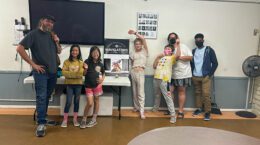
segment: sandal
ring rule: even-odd
[[[182,112],[178,112],[177,118],[180,119],[184,119],[184,113]]]

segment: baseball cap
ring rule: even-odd
[[[48,19],[54,21],[52,22],[56,22],[55,18],[53,17],[55,16],[49,15],[45,15],[40,18],[42,19]]]

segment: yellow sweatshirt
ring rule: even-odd
[[[84,69],[83,68],[83,61],[79,60],[75,60],[71,61],[68,59],[66,61],[65,59],[62,70],[62,75],[65,76],[65,84],[83,84],[83,82],[82,78]]]

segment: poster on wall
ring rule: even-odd
[[[104,53],[104,61],[105,71],[106,75],[111,76],[128,76],[129,74],[129,40],[127,39],[107,39],[105,40]]]
[[[146,13],[142,12],[138,12],[137,15],[137,27],[138,33],[142,35],[146,38],[155,39],[157,38],[158,22],[158,13],[144,12]]]

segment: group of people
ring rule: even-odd
[[[205,111],[205,120],[210,120],[210,84],[211,78],[215,71],[218,65],[215,53],[213,49],[203,45],[204,39],[203,33],[195,35],[195,42],[197,46],[192,52],[184,45],[180,43],[180,39],[176,33],[170,33],[168,37],[168,43],[164,48],[164,52],[158,55],[154,61],[153,66],[155,70],[154,79],[155,101],[152,111],[158,111],[160,103],[161,93],[166,101],[169,112],[171,116],[170,120],[171,124],[176,122],[176,117],[180,118],[184,118],[184,106],[186,95],[186,87],[190,86],[192,79],[195,87],[195,95],[197,99],[196,104],[198,108],[193,114],[197,115]],[[67,127],[70,107],[73,99],[74,104],[73,113],[73,125],[81,128],[92,127],[97,124],[97,117],[99,109],[99,96],[103,94],[102,86],[105,76],[104,66],[102,63],[100,49],[96,46],[91,47],[88,58],[83,63],[80,45],[72,45],[70,49],[69,58],[64,61],[62,69],[62,73],[65,77],[65,81],[67,94],[63,120],[60,127]],[[59,39],[57,35],[52,33],[55,20],[53,16],[47,15],[40,18],[38,28],[27,34],[17,47],[17,51],[25,61],[31,65],[32,69],[32,74],[35,81],[37,121],[38,125],[35,132],[36,136],[41,137],[45,136],[46,130],[46,125],[51,121],[47,119],[47,114],[49,102],[49,98],[55,87],[57,79],[57,70],[59,59],[57,54],[60,54],[62,50],[59,43]],[[138,36],[134,41],[134,50],[130,57],[132,66],[130,71],[132,83],[133,95],[134,111],[139,111],[141,119],[145,119],[144,107],[145,101],[145,90],[144,92],[145,75],[144,71],[146,66],[146,62],[149,55],[146,41],[143,36],[133,30],[129,30],[128,34]],[[79,102],[82,86],[84,86],[87,99],[87,103],[85,107],[84,114],[80,123],[78,121]],[[177,88],[179,99],[179,111],[176,116],[173,100],[173,91]],[[87,121],[89,110],[93,106],[93,113],[91,121]],[[28,55],[25,50],[30,48],[32,55],[32,60]],[[85,81],[83,82],[83,76],[85,76]]]
[[[73,125],[81,128],[92,127],[98,124],[96,120],[99,108],[99,96],[103,94],[102,83],[104,81],[105,75],[104,67],[101,61],[101,54],[100,49],[96,46],[91,47],[88,58],[83,63],[80,47],[79,45],[71,45],[69,58],[65,60],[62,69],[62,73],[65,77],[65,83],[67,87],[66,92],[67,90],[66,104],[64,110],[64,116],[61,127],[67,127],[68,123],[68,115],[72,100],[74,96],[74,102]],[[61,49],[58,36],[52,32],[55,21],[55,17],[47,15],[40,18],[38,28],[27,34],[17,47],[17,51],[25,61],[32,66],[32,74],[35,81],[36,99],[37,123],[38,125],[35,134],[39,137],[45,136],[46,124],[50,124],[54,122],[47,119],[47,113],[49,101],[49,97],[52,93],[55,87],[57,79],[57,70],[59,59],[57,54],[61,54]],[[84,85],[87,98],[87,103],[85,107],[84,114],[80,124],[78,120],[79,101],[83,83]],[[89,111],[92,106],[95,106],[91,120],[87,122]],[[25,50],[30,48],[32,55],[32,60],[28,55]],[[83,82],[83,76],[85,76],[85,82]]]
[[[167,36],[168,44],[164,48],[164,52],[158,55],[154,60],[153,67],[155,69],[153,82],[155,99],[154,100],[154,105],[152,109],[153,112],[158,111],[160,104],[161,96],[162,94],[167,104],[168,110],[166,114],[170,115],[170,122],[175,124],[176,118],[183,119],[184,117],[184,106],[186,98],[186,88],[190,86],[192,81],[195,89],[196,105],[197,109],[193,112],[193,117],[204,112],[204,121],[210,121],[211,105],[210,93],[211,91],[211,80],[217,68],[218,64],[215,52],[210,46],[204,46],[204,34],[199,33],[194,36],[196,47],[192,51],[185,45],[180,42],[180,38],[176,33],[172,32]],[[134,108],[133,112],[139,111],[141,119],[145,119],[144,108],[145,97],[144,84],[145,79],[144,74],[148,52],[148,47],[146,41],[143,36],[130,29],[128,33],[137,37],[134,41],[134,50],[131,56],[132,67],[131,72],[133,96]],[[177,89],[179,109],[176,116],[173,99],[175,89],[176,91]]]

